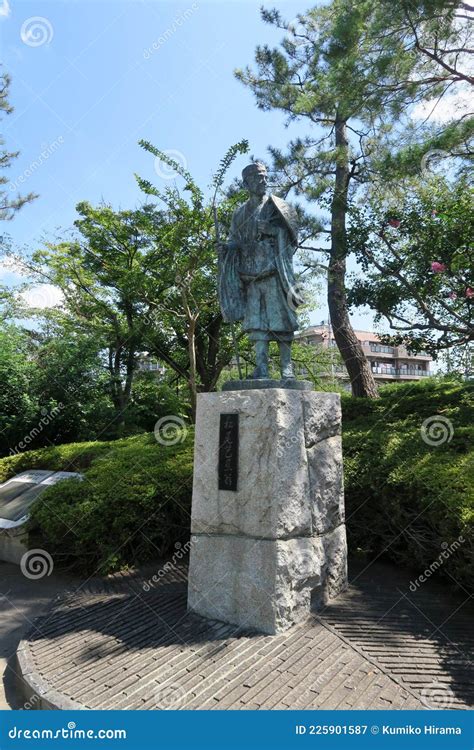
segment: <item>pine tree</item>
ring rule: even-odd
[[[328,305],[335,338],[351,380],[353,395],[375,397],[377,390],[369,365],[349,320],[345,278],[347,257],[350,251],[347,238],[347,217],[350,204],[380,173],[381,155],[398,150],[403,140],[403,125],[409,106],[442,95],[454,85],[465,80],[456,70],[450,70],[429,56],[430,40],[436,39],[437,50],[445,39],[455,51],[456,20],[452,2],[437,0],[403,3],[406,14],[398,10],[398,4],[363,0],[333,0],[330,4],[314,8],[291,24],[286,23],[277,10],[262,10],[262,20],[286,32],[279,48],[256,47],[256,73],[249,68],[236,71],[237,78],[252,90],[261,109],[283,111],[290,122],[305,122],[311,134],[291,140],[286,153],[270,147],[274,167],[287,191],[292,190],[310,201],[318,201],[328,209],[328,222],[323,232],[329,245],[314,249],[328,256]]]
[[[0,175],[0,220],[11,220],[17,212],[27,203],[37,197],[33,192],[23,196],[19,194],[14,197],[9,196],[9,191],[3,188],[10,181],[6,175]],[[13,108],[10,104],[8,99],[11,80],[9,75],[4,72],[0,76],[0,115],[8,115],[13,112]],[[19,152],[11,152],[2,148],[5,143],[4,139],[0,135],[0,169],[4,170],[9,168]]]

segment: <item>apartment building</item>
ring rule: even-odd
[[[144,372],[153,372],[158,378],[166,374],[166,368],[163,363],[148,354],[140,354],[137,359],[137,370]]]
[[[432,359],[428,354],[422,353],[416,355],[409,353],[405,346],[391,346],[383,344],[375,333],[366,331],[354,330],[356,335],[369,362],[376,382],[381,383],[417,380],[430,375],[430,363]],[[296,337],[300,342],[310,345],[318,345],[324,348],[337,348],[332,329],[326,321],[319,325],[311,326],[298,333]],[[339,365],[335,365],[332,372],[327,375],[343,379],[349,378],[345,368]]]

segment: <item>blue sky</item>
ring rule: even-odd
[[[43,236],[52,237],[73,224],[76,205],[81,199],[96,203],[104,199],[115,207],[130,208],[143,199],[133,177],[134,171],[162,186],[169,176],[156,171],[153,159],[136,144],[141,137],[174,154],[204,187],[209,183],[210,176],[228,147],[242,138],[248,138],[253,156],[265,157],[268,144],[284,146],[290,136],[281,114],[257,110],[252,93],[234,79],[233,70],[251,63],[257,43],[277,44],[283,34],[260,21],[260,0],[165,2],[161,0],[56,0],[52,2],[21,0],[0,0],[0,41],[4,68],[12,75],[11,102],[16,109],[2,124],[8,149],[21,151],[8,174],[12,184],[24,192],[35,191],[40,197],[17,215],[7,228],[15,244],[36,247]],[[268,4],[279,8],[288,22],[307,9],[304,3],[287,0]],[[358,327],[372,327],[372,315],[354,314],[353,323]],[[314,323],[328,316],[323,294],[320,308],[310,317]],[[231,178],[247,163],[245,158],[236,164]],[[301,125],[293,126],[290,133],[303,132]],[[12,281],[13,277],[5,272],[1,278]]]

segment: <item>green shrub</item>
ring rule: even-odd
[[[49,469],[55,471],[74,471],[81,472],[85,469],[88,469],[93,461],[100,456],[110,451],[112,446],[119,445],[120,441],[94,441],[90,442],[73,443],[41,448],[0,458],[0,484],[16,474],[32,469]]]
[[[182,430],[179,443],[167,446],[158,444],[153,434],[145,434],[107,443],[70,444],[31,452],[0,460],[0,470],[3,479],[28,468],[79,471],[84,474],[84,481],[71,480],[48,488],[32,508],[30,527],[41,539],[41,543],[52,556],[57,565],[68,566],[86,574],[105,573],[167,554],[175,543],[189,539],[190,502],[192,485],[192,434]]]
[[[473,386],[457,381],[431,379],[424,382],[387,386],[381,389],[379,400],[368,402],[362,399],[343,398],[343,436],[346,513],[350,549],[363,551],[371,560],[383,555],[400,564],[411,567],[421,573],[433,563],[443,551],[461,538],[461,542],[439,568],[439,573],[450,581],[466,588],[472,587],[474,574],[472,525],[474,520],[472,447],[474,435],[472,422]],[[421,429],[425,419],[438,416],[442,418],[441,431],[429,438],[440,444],[432,446],[423,440]]]
[[[463,541],[435,573],[465,588],[473,586],[473,473],[471,445],[473,441],[472,410],[473,385],[449,380],[430,379],[422,382],[383,387],[380,399],[373,401],[343,397],[343,435],[347,529],[351,553],[362,551],[370,560],[384,555],[399,564],[413,568],[417,576],[436,561],[441,553],[462,537]],[[152,434],[143,434],[114,441],[60,445],[0,459],[0,481],[29,468],[80,471],[86,476],[83,482],[63,483],[47,490],[33,507],[31,524],[41,534],[41,544],[52,554],[56,564],[70,565],[87,574],[112,571],[167,554],[176,542],[185,542],[189,537],[192,478],[192,430],[179,443],[167,446],[159,445]],[[436,446],[425,443],[420,430],[425,419],[436,415],[446,418],[452,426],[452,437]]]

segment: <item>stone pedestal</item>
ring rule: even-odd
[[[279,632],[308,615],[311,603],[315,606],[338,594],[347,584],[346,541],[344,511],[340,399],[338,394],[275,388],[202,394],[198,395],[194,472],[188,604],[189,609],[204,616],[272,634]],[[236,491],[219,490],[218,475],[220,419],[221,414],[239,414],[238,473]]]

